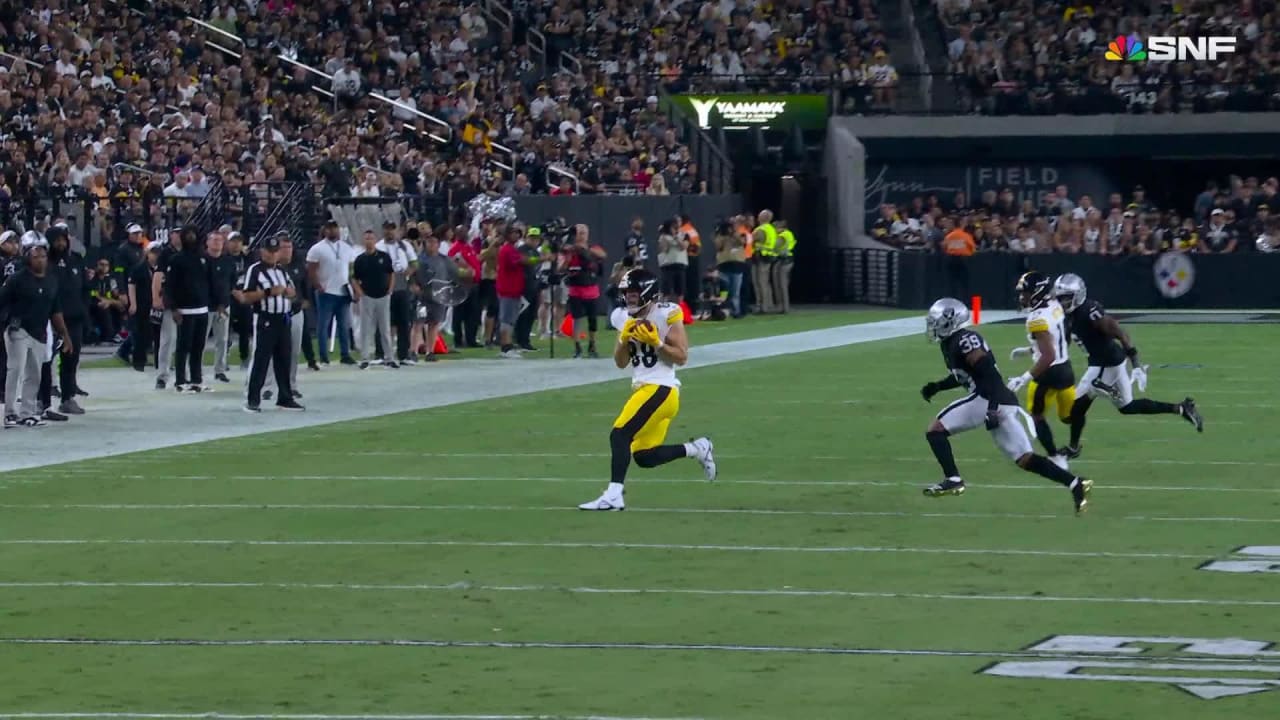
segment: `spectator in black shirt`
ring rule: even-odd
[[[637,267],[648,267],[648,247],[643,232],[644,222],[642,218],[636,216],[631,223],[631,233],[625,238],[625,248],[627,255],[633,258]]]
[[[62,353],[70,353],[76,349],[64,323],[56,278],[49,272],[47,248],[42,244],[34,244],[25,249],[27,263],[6,281],[0,289],[0,312],[8,361],[6,380],[4,427],[37,427],[47,423],[40,417],[39,388],[48,338],[47,327],[51,323],[62,339]],[[20,395],[23,401],[20,409],[15,405]]]
[[[119,335],[122,324],[126,303],[116,276],[112,271],[112,265],[104,256],[98,260],[94,276],[89,285],[90,306],[89,313],[92,319],[97,342],[121,343]]]
[[[204,392],[211,389],[202,383],[202,363],[205,344],[208,334],[210,295],[210,276],[207,258],[202,254],[199,235],[193,227],[185,227],[180,231],[181,250],[173,255],[165,269],[164,294],[165,309],[171,316],[177,328],[175,359],[176,378],[175,387],[176,392]]]
[[[225,252],[226,237],[220,231],[210,233],[206,240],[206,254],[208,262],[211,314],[209,319],[214,352],[214,369],[215,379],[224,383],[230,383],[227,373],[229,369],[228,360],[229,345],[230,315],[232,303],[231,291],[235,287],[238,276],[237,259]]]
[[[47,233],[49,245],[48,258],[52,273],[57,281],[62,314],[73,350],[61,354],[59,365],[59,381],[61,402],[58,408],[58,413],[79,415],[85,413],[75,400],[76,395],[83,394],[77,383],[77,373],[81,346],[84,339],[88,316],[85,300],[85,284],[87,273],[82,256],[70,249],[70,239],[65,226],[53,226]]]
[[[359,367],[366,370],[375,355],[375,333],[380,335],[383,348],[392,348],[390,329],[390,293],[393,281],[394,270],[391,258],[387,253],[377,249],[377,237],[371,229],[363,234],[362,240],[364,252],[355,258],[351,273],[351,284],[353,299],[358,305],[360,321],[362,358]],[[387,367],[396,368],[397,364],[388,354]]]
[[[1229,253],[1236,251],[1237,241],[1237,233],[1231,225],[1226,222],[1225,212],[1221,207],[1212,211],[1209,223],[1202,228],[1200,235],[1200,245],[1203,251],[1213,253]]]
[[[128,310],[130,317],[131,338],[133,339],[130,357],[130,364],[137,372],[145,372],[148,353],[157,354],[159,338],[156,313],[153,311],[152,280],[157,268],[161,250],[159,243],[153,243],[145,251],[144,260],[136,265],[130,270],[128,278]]]
[[[128,277],[133,269],[143,261],[146,240],[142,226],[135,223],[127,227],[128,240],[116,249],[112,264],[112,271],[116,278],[118,287],[123,288],[127,285]]]

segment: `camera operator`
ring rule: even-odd
[[[538,315],[541,296],[540,290],[544,279],[548,284],[552,280],[548,272],[550,261],[552,257],[549,245],[543,245],[543,233],[536,228],[530,228],[523,243],[519,248],[524,264],[524,299],[528,303],[520,313],[515,327],[515,341],[520,351],[536,353],[537,349],[531,343],[531,334]]]
[[[542,228],[542,243],[539,250],[541,260],[538,267],[538,283],[541,291],[537,317],[542,337],[551,338],[561,325],[567,304],[568,296],[558,262],[558,258],[563,248],[571,244],[570,239],[571,228],[560,218],[554,218]]]
[[[203,354],[209,330],[210,287],[211,283],[208,259],[202,251],[200,238],[194,227],[184,227],[180,232],[181,250],[171,256],[165,271],[164,298],[166,311],[171,315],[176,327],[175,369],[176,373],[174,389],[179,393],[190,392],[206,392],[211,389],[203,384],[202,371]]]
[[[220,382],[229,383],[228,371],[229,337],[233,299],[230,293],[236,286],[238,276],[237,259],[225,251],[226,238],[221,231],[211,233],[206,240],[206,251],[210,282],[210,301],[212,305],[212,312],[209,319],[214,350],[214,376]]]
[[[69,351],[64,348],[59,361],[59,383],[61,399],[57,412],[69,415],[81,415],[85,412],[76,402],[75,397],[83,393],[76,382],[81,346],[84,340],[88,314],[85,302],[85,283],[88,272],[81,256],[70,249],[70,238],[65,226],[54,225],[47,233],[49,270],[56,280],[62,315],[72,347]]]
[[[432,234],[424,239],[423,255],[419,259],[419,268],[417,277],[421,307],[420,313],[423,317],[425,329],[425,348],[424,361],[431,362],[436,361],[435,346],[440,328],[448,309],[434,298],[433,291],[439,284],[457,284],[459,280],[457,265],[440,253],[440,240]]]
[[[4,427],[38,427],[46,424],[40,415],[39,387],[42,381],[42,369],[48,349],[50,323],[61,336],[63,353],[70,353],[76,350],[65,325],[61,310],[61,296],[56,279],[49,270],[47,245],[40,241],[26,245],[23,252],[27,263],[7,279],[0,289],[0,313],[3,323],[7,362]],[[16,407],[19,395],[23,401],[20,410]]]
[[[589,245],[589,227],[583,223],[572,227],[572,242],[562,249],[560,262],[561,270],[565,275],[568,292],[568,310],[573,318],[574,359],[582,357],[581,337],[583,320],[585,319],[588,332],[588,357],[598,358],[596,347],[597,319],[600,294],[599,282],[606,254],[602,247]]]
[[[161,251],[161,243],[153,243],[147,247],[143,260],[130,270],[128,278],[128,309],[133,340],[129,363],[137,372],[145,372],[148,353],[158,353],[158,336],[155,322],[158,318],[153,307],[151,290]]]

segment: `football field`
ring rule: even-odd
[[[982,720],[1200,720],[1280,717],[1280,544],[1280,453],[1274,349],[1280,346],[1280,324],[1128,324],[1151,370],[1147,397],[1175,402],[1192,395],[1207,419],[1203,435],[1175,416],[1122,417],[1104,400],[1094,404],[1077,470],[1096,482],[1088,515],[1075,518],[1068,491],[1011,465],[980,430],[953,439],[968,491],[962,498],[926,499],[920,490],[940,477],[923,435],[930,418],[960,390],[923,402],[918,388],[945,375],[938,347],[927,342],[916,336],[683,371],[681,409],[668,440],[708,434],[715,440],[721,479],[710,485],[692,460],[629,473],[626,513],[582,513],[570,508],[595,497],[608,479],[608,430],[630,387],[621,370],[617,381],[0,475],[0,717],[202,716],[394,718],[541,717]],[[1026,367],[1007,353],[1026,338],[1016,324],[981,326],[1007,378]],[[693,347],[716,340],[693,326]]]

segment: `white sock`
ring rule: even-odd
[[[697,457],[697,449],[693,442],[687,442],[682,444],[683,446],[687,457]]]
[[[959,476],[953,476],[955,477],[950,477],[946,479],[949,481],[956,482],[961,483],[959,482],[963,482],[961,477]]]
[[[610,482],[607,488],[605,495],[608,497],[621,497],[623,494],[624,485],[622,483]]]

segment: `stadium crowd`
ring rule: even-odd
[[[1232,176],[1223,186],[1211,180],[1189,208],[1158,208],[1148,199],[1144,188],[1136,185],[1129,194],[1113,192],[1103,199],[1084,194],[1073,197],[1065,184],[1044,193],[1038,204],[1031,200],[1017,201],[1011,188],[985,191],[980,198],[970,199],[962,192],[950,198],[918,196],[902,206],[885,203],[868,229],[872,237],[902,249],[965,255],[981,252],[1045,253],[1052,252],[1115,255],[1151,255],[1163,252],[1221,253],[1253,251],[1258,236],[1280,237],[1280,179]]]
[[[954,76],[968,110],[990,114],[1040,114],[1153,113],[1276,110],[1280,108],[1280,17],[1275,0],[1244,0],[1227,4],[1216,0],[1075,2],[1070,0],[934,0],[948,54],[948,72]],[[1153,36],[1236,36],[1237,50],[1219,62],[1121,62],[1105,60],[1104,54],[1113,38],[1134,35],[1144,39]]]

